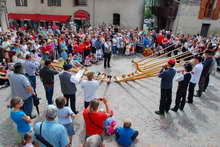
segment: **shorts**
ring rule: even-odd
[[[68,124],[65,124],[64,127],[66,128],[68,136],[72,136],[76,134],[75,133],[74,128],[72,123]]]

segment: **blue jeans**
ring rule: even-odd
[[[52,100],[54,88],[54,86],[46,86],[44,85],[45,90],[46,94],[47,102],[48,100],[48,105],[53,104],[53,100]]]
[[[31,118],[33,106],[33,97],[32,96],[27,99],[25,101],[24,99],[24,103],[22,109],[26,115],[30,116]]]
[[[117,53],[118,51],[117,46],[113,46],[112,49],[112,53],[115,54],[119,54]]]
[[[26,75],[28,78],[31,84],[31,85],[35,92],[36,92],[36,76],[30,76],[26,74]]]

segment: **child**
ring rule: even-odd
[[[91,58],[89,54],[88,56],[86,56],[84,65],[86,66],[90,66],[91,64]]]
[[[61,56],[65,61],[68,59],[68,55],[66,51],[66,49],[62,49]]]
[[[34,147],[32,143],[32,134],[30,133],[28,133],[24,135],[24,140],[23,147]]]
[[[66,99],[64,97],[60,97],[56,99],[56,102],[55,100],[58,110],[58,122],[64,126],[66,128],[68,136],[69,136],[70,146],[72,143],[73,135],[75,135],[74,126],[73,127],[72,117],[75,117],[74,113],[72,111],[69,107],[65,106],[66,103]]]
[[[130,52],[131,46],[128,42],[128,45],[126,45],[125,55],[128,56],[130,55]]]
[[[171,109],[172,111],[177,112],[179,108],[182,112],[183,110],[185,105],[186,99],[187,90],[189,83],[191,79],[191,73],[190,73],[192,70],[192,64],[185,64],[184,66],[185,70],[180,73],[179,74],[176,79],[177,82],[178,80],[178,87],[176,95],[175,107]]]
[[[30,124],[32,121],[29,116],[28,116],[22,111],[21,110],[21,109],[23,105],[23,101],[20,97],[16,97],[12,99],[10,103],[11,103],[12,110],[10,114],[11,119],[12,119],[17,126],[17,130],[20,135],[23,141],[23,139],[25,134],[31,132],[32,130],[32,128]]]
[[[116,129],[116,142],[123,147],[130,147],[137,137],[139,133],[137,133],[139,132],[131,128],[131,122],[129,121],[125,121],[123,127],[120,127]]]

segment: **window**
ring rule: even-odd
[[[41,0],[41,4],[45,3],[44,2],[44,0]]]
[[[61,6],[61,0],[48,0],[48,6]]]
[[[86,6],[87,4],[87,0],[73,0],[74,6]]]
[[[114,13],[113,16],[113,25],[118,25],[119,27],[120,23],[120,14],[116,13]]]
[[[216,0],[209,0],[206,6],[205,17],[209,17],[207,18],[211,17],[214,5],[215,1]]]
[[[207,0],[209,1],[205,0],[201,0],[200,7],[199,18],[201,19],[208,18],[212,18],[214,10],[215,10],[215,5],[217,1],[218,0]]]
[[[15,0],[16,6],[26,6],[27,8],[27,0]]]

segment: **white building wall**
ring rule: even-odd
[[[123,26],[135,28],[136,27],[141,27],[143,23],[142,24],[144,12],[144,0],[88,0],[88,5],[86,6],[73,6],[73,0],[62,0],[61,7],[48,7],[47,2],[47,0],[44,0],[44,4],[41,4],[40,0],[28,0],[28,7],[16,7],[15,2],[14,0],[9,0],[7,1],[8,13],[33,14],[44,14],[69,15],[73,15],[76,11],[80,10],[84,10],[88,12],[90,15],[90,23],[93,24],[94,19],[95,21],[94,25],[95,24],[100,24],[104,22],[110,24],[114,23],[113,22],[113,13],[119,13],[120,15],[121,21],[121,25]]]
[[[198,19],[199,12],[200,8],[200,6],[198,5],[190,6],[192,5],[181,4],[179,8],[178,14],[175,21],[173,29],[174,32],[179,33],[197,34],[200,34],[202,26],[204,23],[210,24],[209,35],[209,36],[218,34],[219,36],[220,34],[220,19],[216,20],[208,19]]]

